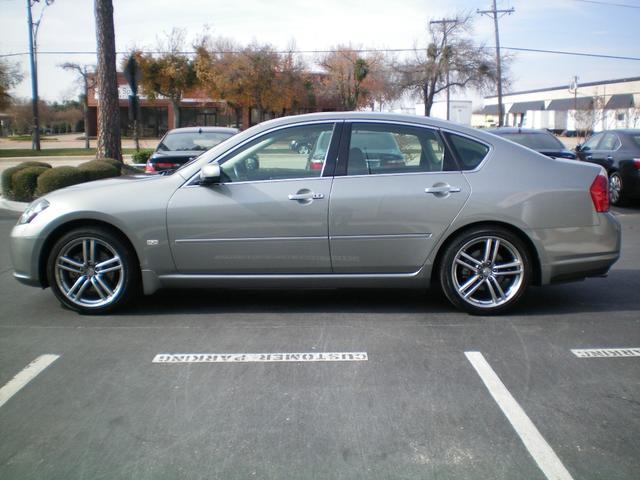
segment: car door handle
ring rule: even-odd
[[[425,193],[433,194],[456,193],[460,192],[462,188],[458,187],[454,187],[449,185],[441,185],[437,186],[434,186],[426,188],[425,189]]]
[[[289,200],[300,201],[316,199],[323,199],[325,194],[319,193],[310,192],[307,192],[303,193],[289,194],[288,197]]]

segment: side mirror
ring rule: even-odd
[[[576,152],[580,152],[582,150],[582,146],[581,144],[577,144],[574,149]]]
[[[221,173],[220,166],[215,163],[211,163],[213,164],[208,164],[203,167],[200,172],[200,185],[208,185],[220,182]]]

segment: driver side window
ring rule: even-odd
[[[271,180],[290,179],[321,176],[334,128],[334,124],[319,124],[286,128],[268,133],[249,143],[229,157],[221,162],[222,181],[226,183]]]
[[[587,140],[582,146],[583,150],[585,149],[589,150],[593,150],[597,149],[597,146],[601,139],[602,139],[603,135],[604,134],[601,133],[594,135]]]

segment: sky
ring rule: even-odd
[[[244,44],[254,41],[271,44],[278,49],[284,49],[294,42],[297,50],[323,50],[341,44],[374,48],[402,49],[426,45],[428,20],[452,17],[461,12],[475,13],[477,9],[489,9],[491,0],[327,0],[318,1],[270,0],[215,1],[207,0],[113,0],[117,51],[126,51],[138,47],[153,49],[159,39],[174,28],[184,29],[189,44],[208,30],[211,35],[227,37]],[[640,22],[640,0],[602,0],[602,2],[630,5],[638,8],[598,4],[585,0],[498,0],[498,8],[514,8],[515,12],[500,19],[500,42],[506,47],[570,51],[640,58],[640,44],[637,33]],[[511,92],[564,85],[575,75],[583,82],[640,76],[640,61],[602,59],[548,54],[504,51],[515,55],[510,68]],[[38,35],[39,51],[96,51],[93,0],[56,0],[44,13]],[[38,60],[40,97],[50,101],[78,98],[80,85],[73,73],[62,70],[58,65],[68,61],[95,66],[95,54],[82,55],[40,54]],[[0,0],[0,55],[28,52],[28,32],[25,0]],[[494,46],[493,21],[486,16],[474,15],[472,37],[476,43]],[[28,55],[3,57],[19,64],[25,78],[12,92],[15,97],[29,98],[31,94]],[[34,19],[38,18],[44,0],[34,6]],[[468,96],[457,92],[452,98],[461,99]]]

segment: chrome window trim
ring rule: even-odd
[[[300,177],[281,179],[254,180],[250,181],[234,182],[218,183],[210,185],[211,186],[222,185],[226,186],[241,185],[251,184],[270,183],[281,182],[294,181],[307,180],[312,181],[325,180],[329,180],[334,177],[326,177],[318,176],[320,177],[313,176],[315,177]],[[201,185],[197,184],[193,184],[189,185],[184,185],[179,188],[201,188]]]
[[[290,128],[316,125],[329,124],[333,125],[332,138],[332,142],[336,126],[340,123],[344,123],[344,119],[335,119],[333,120],[317,120],[279,126],[264,131],[257,136],[252,136],[239,144],[226,151],[215,159],[212,159],[208,164],[215,162],[221,157],[225,157],[242,148],[258,138],[271,133]],[[326,165],[326,160],[329,150],[328,148],[325,157],[325,161],[322,169],[318,177],[299,177],[288,179],[264,180],[260,180],[240,182],[234,182],[220,183],[216,185],[226,185],[265,182],[271,182],[287,180],[312,179],[317,178],[328,178],[323,176]],[[192,183],[197,180],[201,169],[200,169],[181,185],[180,188],[195,187],[200,187]]]

